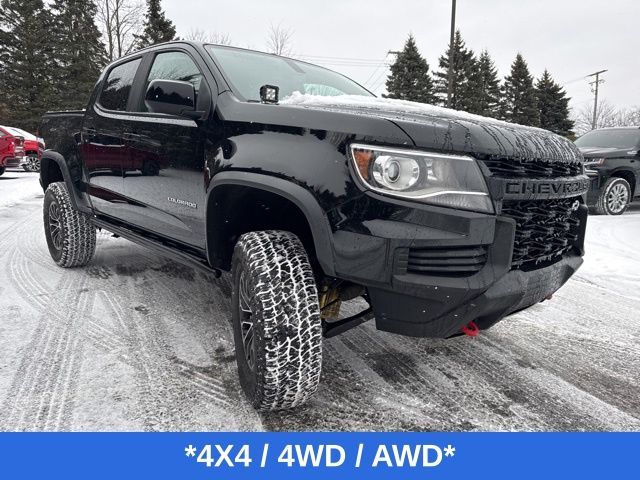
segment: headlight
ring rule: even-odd
[[[372,190],[383,194],[442,206],[493,213],[493,207],[484,178],[474,158],[465,156],[441,154],[370,146],[359,144],[351,144],[351,157],[360,180]]]
[[[604,164],[605,160],[605,158],[585,158],[584,163],[584,167],[591,167],[600,165]]]

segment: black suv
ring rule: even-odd
[[[624,213],[633,198],[640,196],[640,154],[640,127],[617,127],[593,130],[578,138],[575,142],[583,154],[585,161],[585,172],[589,176],[591,183],[587,198],[588,205],[593,207],[598,214],[619,215]]]
[[[581,266],[587,209],[582,199],[588,188],[580,152],[572,142],[549,132],[417,103],[377,98],[352,80],[329,70],[300,61],[242,49],[189,42],[173,42],[148,48],[120,59],[105,68],[84,111],[45,114],[40,129],[49,148],[42,157],[40,180],[44,191],[44,231],[53,260],[62,267],[83,266],[92,259],[97,227],[212,272],[231,271],[233,318],[239,375],[243,388],[257,409],[281,409],[301,404],[316,390],[321,374],[322,338],[335,335],[374,317],[379,330],[420,337],[449,337],[462,334],[475,335],[509,315],[550,297]],[[355,316],[340,316],[341,303],[363,296],[369,306]]]

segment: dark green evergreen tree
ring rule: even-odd
[[[500,115],[500,85],[497,70],[494,63],[487,50],[483,50],[479,58],[477,64],[477,72],[473,79],[472,91],[476,97],[476,102],[474,102],[475,109],[469,112],[496,118]]]
[[[455,33],[453,46],[454,54],[453,66],[451,66],[449,45],[446,51],[439,59],[439,70],[435,73],[436,85],[436,92],[441,104],[450,108],[471,112],[475,112],[479,110],[477,91],[480,82],[477,61],[472,50],[467,48],[459,30]],[[447,100],[450,67],[453,71],[452,90],[450,101]]]
[[[39,123],[40,116],[54,104],[54,94],[51,84],[51,74],[55,68],[53,60],[51,33],[53,26],[50,14],[45,8],[42,0],[2,0],[0,4],[0,94],[6,109],[6,116],[2,118],[3,123],[30,131],[34,131]]]
[[[553,80],[549,72],[545,69],[543,75],[537,82],[535,86],[536,90],[540,120],[540,127],[570,138],[573,134],[573,130],[574,122],[569,119],[569,100],[563,88]]]
[[[416,45],[413,35],[410,35],[402,51],[397,54],[396,60],[390,68],[391,72],[386,82],[386,86],[388,93],[385,97],[389,98],[407,100],[425,103],[435,103],[435,98],[433,88],[433,82],[429,70],[429,66],[427,62],[420,54]]]
[[[53,0],[52,11],[54,15],[55,28],[50,38],[53,43],[53,48],[58,67],[54,72],[53,86],[57,93],[57,103],[64,109],[80,109],[86,105],[94,85],[106,61],[103,44],[100,39],[100,33],[94,21],[97,8],[93,1],[81,0]]]
[[[152,45],[173,40],[176,38],[176,29],[171,20],[166,17],[164,12],[161,7],[161,0],[147,0],[147,10],[144,25],[144,29],[142,35],[136,36],[137,40],[138,48],[143,48]]]
[[[538,109],[538,101],[535,89],[533,83],[533,78],[529,72],[528,66],[521,54],[518,54],[513,64],[512,62],[510,75],[505,78],[502,90],[501,117],[507,121],[524,125],[537,126],[540,124],[540,117]]]

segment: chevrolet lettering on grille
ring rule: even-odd
[[[589,180],[586,178],[575,178],[570,180],[564,179],[560,180],[511,180],[504,183],[504,199],[534,199],[563,198],[579,196],[585,194],[589,187]]]

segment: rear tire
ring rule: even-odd
[[[91,260],[95,252],[96,240],[96,229],[87,216],[77,211],[73,206],[65,182],[50,183],[45,193],[43,213],[45,235],[50,253],[54,261],[60,266],[66,268],[84,266]]]
[[[299,239],[292,233],[280,231],[260,231],[243,234],[236,244],[233,257],[232,275],[233,281],[232,310],[236,355],[241,386],[254,407],[260,410],[277,410],[290,408],[304,404],[317,389],[320,379],[322,359],[322,335],[320,313],[315,278],[305,250]]]
[[[5,172],[5,167],[0,167],[0,176],[4,174]]]
[[[597,201],[595,207],[596,213],[602,215],[620,215],[624,213],[628,207],[631,199],[631,188],[628,182],[623,178],[612,177],[607,180]]]

